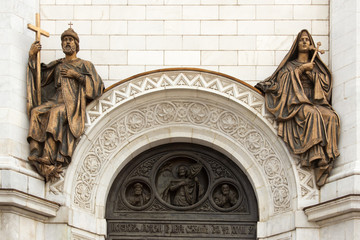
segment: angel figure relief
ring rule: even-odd
[[[177,175],[178,175],[176,179],[172,179],[165,190],[163,191],[162,196],[163,200],[172,205],[177,206],[183,207],[192,205],[198,202],[202,197],[204,193],[204,189],[197,176],[200,172],[203,167],[199,162],[195,164],[187,165],[182,164],[177,167]]]

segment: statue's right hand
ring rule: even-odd
[[[31,45],[29,53],[29,57],[33,57],[40,51],[42,46],[41,45],[39,41],[36,41]]]
[[[187,185],[187,182],[188,181],[184,180],[179,182],[179,186],[182,186]]]
[[[312,62],[304,64],[300,67],[302,68],[304,72],[308,71],[312,71],[314,67],[315,63],[314,62],[310,63]]]

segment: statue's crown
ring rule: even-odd
[[[69,28],[63,32],[61,36],[61,40],[64,40],[62,39],[66,36],[71,36],[79,42],[79,38],[77,33],[70,27],[71,28]]]

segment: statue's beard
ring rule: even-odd
[[[76,52],[76,46],[66,45],[63,47],[63,50],[64,54],[69,55],[71,55]]]

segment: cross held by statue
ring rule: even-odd
[[[39,13],[36,13],[36,24],[35,26],[31,24],[29,24],[27,25],[28,29],[29,29],[35,32],[36,34],[36,41],[40,41],[40,36],[42,35],[48,37],[50,36],[49,33],[44,30],[40,28],[40,17]]]
[[[41,68],[40,61],[41,63],[40,56],[40,50],[37,54],[37,60],[36,67],[37,71],[36,80],[37,98],[38,105],[42,104],[41,103]],[[39,13],[36,13],[36,25],[28,24],[27,26],[28,28],[36,33],[36,39],[34,39],[38,42],[40,42],[40,39],[41,35],[48,37],[50,36],[50,34],[44,30],[43,31],[40,27],[40,17]]]
[[[311,60],[311,64],[313,61],[314,63],[315,57],[316,56],[318,52],[322,54],[326,53],[325,52],[324,50],[320,50],[321,42],[318,42],[316,48],[313,46],[311,46],[311,49],[314,50],[315,50],[315,51]]]

